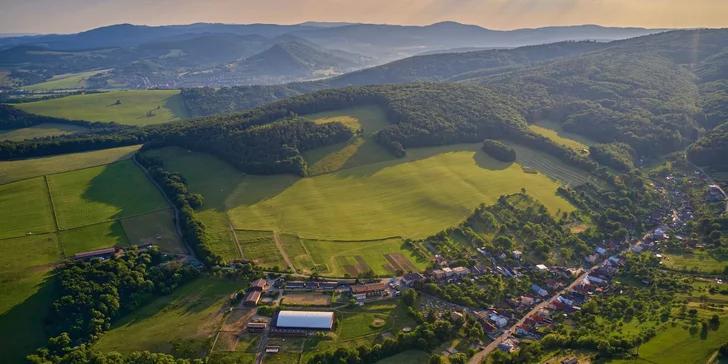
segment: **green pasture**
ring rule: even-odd
[[[146,214],[119,220],[130,245],[140,245],[153,244],[158,246],[161,251],[177,254],[188,254],[187,249],[178,234],[174,222],[174,212],[170,209],[153,212]]]
[[[578,134],[567,132],[562,129],[561,125],[555,122],[546,120],[543,120],[529,126],[530,130],[546,137],[557,143],[576,150],[588,149],[588,147],[596,143],[592,140]]]
[[[228,217],[226,213],[225,200],[236,188],[242,175],[230,165],[212,156],[206,154],[189,152],[181,148],[174,147],[151,150],[144,154],[159,157],[164,161],[166,170],[173,172],[180,172],[187,180],[189,190],[193,193],[201,193],[204,198],[203,206],[195,210],[196,217],[203,221],[206,226],[210,248],[226,260],[241,259],[240,253],[237,248]]]
[[[76,254],[90,251],[113,247],[129,247],[129,242],[122,226],[117,220],[112,222],[107,222],[61,231],[60,234],[63,245],[64,252],[66,257],[70,257]]]
[[[333,276],[343,276],[346,272],[346,266],[358,264],[357,257],[363,259],[368,267],[378,275],[390,275],[394,273],[390,264],[385,257],[386,254],[399,253],[403,255],[420,270],[424,270],[429,262],[425,259],[417,256],[411,251],[405,248],[402,240],[398,238],[368,241],[329,241],[304,239],[303,243],[306,249],[310,254],[310,258],[319,274]],[[349,274],[354,276],[357,274]]]
[[[46,233],[55,231],[51,204],[45,179],[41,177],[0,185],[0,239],[22,236],[29,234],[37,234]]]
[[[122,124],[143,126],[168,122],[189,117],[186,107],[178,90],[137,90],[133,91],[121,91],[70,96],[61,98],[18,104],[17,107],[27,112],[36,114],[75,120],[79,120],[109,122],[113,121]],[[155,116],[146,116],[150,110]],[[116,104],[117,100],[121,103]]]
[[[507,145],[516,151],[516,160],[524,169],[527,173],[530,169],[534,169],[538,173],[542,174],[553,180],[565,185],[569,185],[573,187],[587,183],[592,183],[598,185],[603,185],[604,183],[594,176],[587,172],[566,164],[554,157],[524,146],[506,141]]]
[[[525,173],[520,165],[499,162],[487,156],[476,144],[410,149],[406,158],[374,163],[307,178],[288,175],[266,176],[246,175],[214,157],[186,151],[180,148],[166,148],[147,152],[163,159],[168,170],[182,173],[187,179],[192,192],[204,194],[205,204],[198,216],[216,231],[223,231],[228,228],[224,212],[227,211],[236,229],[263,230],[294,234],[306,238],[332,240],[363,240],[399,236],[414,238],[423,238],[460,223],[481,203],[494,203],[501,195],[519,192],[523,187],[555,214],[558,210],[573,211],[574,207],[555,193],[559,184],[545,175]]]
[[[107,165],[47,176],[57,216],[59,228],[66,229],[137,215],[169,207],[161,194],[138,167],[131,161],[124,161]]]
[[[10,161],[0,161],[0,184],[4,184],[10,182],[49,174],[53,174],[71,171],[96,166],[108,164],[117,161],[131,158],[136,151],[140,148],[140,144],[134,146],[122,147],[103,150],[53,156]]]
[[[225,311],[222,306],[227,301],[230,294],[245,287],[245,282],[220,280],[208,278],[200,278],[173,291],[170,295],[158,298],[114,323],[109,331],[104,334],[94,346],[98,350],[104,352],[117,351],[123,353],[129,353],[135,351],[144,351],[172,353],[172,342],[176,340],[191,341],[193,345],[204,346],[206,341],[213,336],[221,324]]]
[[[29,127],[10,130],[0,131],[0,141],[4,140],[15,141],[21,141],[30,139],[81,133],[89,131],[90,129],[80,126],[63,124],[49,123],[44,123]]]
[[[375,142],[372,137],[375,132],[389,124],[385,112],[377,106],[363,106],[305,115],[303,116],[318,123],[325,123],[339,121],[354,130],[362,129],[364,134],[349,141],[305,152],[303,156],[309,165],[308,175],[316,175],[372,163],[394,159],[394,157]]]
[[[279,234],[279,240],[281,245],[288,256],[300,273],[305,274],[309,274],[313,272],[314,264],[302,241],[297,236],[288,234]]]
[[[86,88],[86,79],[99,73],[104,73],[110,70],[97,70],[93,71],[57,75],[45,82],[22,87],[23,89],[30,90],[41,90],[64,89],[82,89]]]
[[[258,264],[264,267],[272,267],[277,266],[282,269],[286,269],[287,265],[284,259],[275,243],[272,232],[268,231],[257,231],[237,230],[236,232],[243,254],[246,259],[253,260]]]
[[[711,273],[715,271],[722,272],[725,266],[728,265],[728,257],[718,257],[722,259],[717,259],[706,252],[697,250],[692,253],[674,254],[667,253],[663,254],[662,264],[670,268],[682,270],[689,270],[696,269],[700,272]]]

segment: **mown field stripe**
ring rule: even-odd
[[[60,233],[56,211],[48,180],[47,175],[43,176],[46,188],[46,191],[49,198],[52,212],[53,221],[58,242],[60,254],[60,259],[65,259],[65,252],[63,244]]]

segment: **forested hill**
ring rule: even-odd
[[[457,80],[461,83],[477,84],[518,101],[519,112],[530,120],[549,118],[562,124],[566,130],[584,135],[604,143],[621,142],[628,144],[640,155],[657,155],[681,149],[697,139],[701,131],[718,125],[728,113],[725,101],[727,97],[725,54],[728,50],[728,29],[675,31],[610,43],[579,42],[527,47],[510,50],[494,50],[466,53],[419,56],[327,80],[270,87],[238,87],[216,91],[202,89],[186,90],[182,93],[191,112],[197,115],[237,111],[302,93],[339,86],[384,83],[400,83],[423,80],[438,81]]]

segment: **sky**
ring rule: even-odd
[[[295,24],[307,21],[330,21],[397,24],[408,25],[424,25],[442,21],[454,21],[482,26],[491,29],[510,29],[565,25],[595,24],[607,26],[625,26],[662,28],[728,27],[728,0],[0,0],[0,33],[72,33],[112,24],[125,23],[152,25],[185,24],[198,22]]]

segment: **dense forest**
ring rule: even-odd
[[[483,143],[481,149],[487,153],[487,154],[496,159],[504,162],[511,163],[516,161],[516,151],[512,148],[511,148],[496,140],[486,139]]]
[[[700,166],[712,166],[719,169],[724,170],[728,169],[728,123],[725,123],[703,137],[699,139],[687,149],[687,156],[690,161]]]
[[[105,122],[93,122],[78,120],[71,120],[28,113],[24,111],[9,105],[0,104],[0,130],[8,130],[29,127],[45,123],[66,124],[86,127],[91,129],[96,132],[113,132],[131,128],[114,122],[107,123]]]
[[[590,157],[602,165],[608,166],[622,172],[627,172],[633,168],[634,168],[634,160],[636,156],[636,152],[628,144],[616,142],[618,143],[599,144],[589,147]]]

